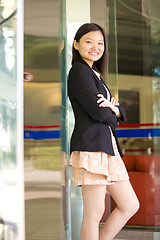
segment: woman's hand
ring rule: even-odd
[[[116,99],[112,97],[111,99],[111,103],[115,106],[119,106],[119,101]]]
[[[119,106],[119,103],[117,99],[116,101],[116,99],[112,97],[111,102],[106,99],[102,94],[99,94],[96,96],[100,97],[97,102],[97,103],[101,103],[99,105],[99,107],[108,107],[115,113],[117,117],[120,117],[121,115],[119,110],[117,106]]]

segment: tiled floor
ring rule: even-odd
[[[123,230],[116,236],[115,240],[160,240],[160,232],[147,231],[146,229],[146,231],[140,230]]]

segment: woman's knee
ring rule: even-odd
[[[121,182],[118,182],[118,183],[114,185],[109,187],[109,190],[111,194],[117,205],[117,208],[121,211],[128,217],[130,217],[134,215],[138,210],[140,205],[136,195],[130,182],[131,181],[125,181]]]
[[[120,209],[121,211],[122,209],[123,213],[129,217],[131,217],[139,210],[140,204],[138,199],[137,198],[133,198],[135,199],[132,199],[132,201],[130,201],[126,204],[123,205],[125,206],[121,206]]]
[[[84,219],[88,219],[90,221],[96,221],[96,222],[100,221],[104,212],[105,202],[106,186],[86,186],[82,188],[83,204],[83,215]]]
[[[96,220],[100,222],[101,219],[104,213],[105,208],[105,204],[101,204],[101,206],[98,206],[96,211],[95,218],[98,219]]]
[[[135,198],[132,204],[131,205],[131,212],[132,216],[139,210],[140,206],[140,204],[138,198]]]
[[[83,214],[83,218],[85,219],[89,219],[87,220],[98,222],[96,223],[100,222],[101,219],[103,215],[105,207],[105,204],[100,203],[98,206],[93,206],[92,208],[85,210],[84,208]]]

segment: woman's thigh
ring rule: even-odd
[[[103,215],[105,204],[106,186],[100,185],[85,185],[83,186],[82,187],[83,207],[83,215],[89,217],[94,218],[94,217],[98,219],[99,218]]]
[[[131,211],[135,212],[138,210],[139,206],[139,202],[136,195],[134,190],[129,180],[125,181],[123,181],[117,182],[112,185],[108,185],[107,188],[108,191],[116,203],[118,208],[125,211]]]

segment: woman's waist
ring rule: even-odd
[[[75,125],[72,135],[75,135],[81,139],[88,138],[86,139],[91,139],[95,138],[97,139],[104,138],[102,139],[106,138],[105,139],[109,137],[110,138],[112,134],[112,130],[111,130],[110,126],[106,125],[108,124],[103,124],[99,123],[98,124],[88,125],[81,125],[79,124]]]
[[[74,128],[76,131],[80,131],[84,132],[89,130],[90,128],[90,130],[99,131],[104,130],[105,132],[105,129],[110,129],[111,131],[111,127],[108,124],[99,122],[97,121],[85,121],[85,119],[81,119],[81,122],[80,120],[76,121],[75,122]]]

